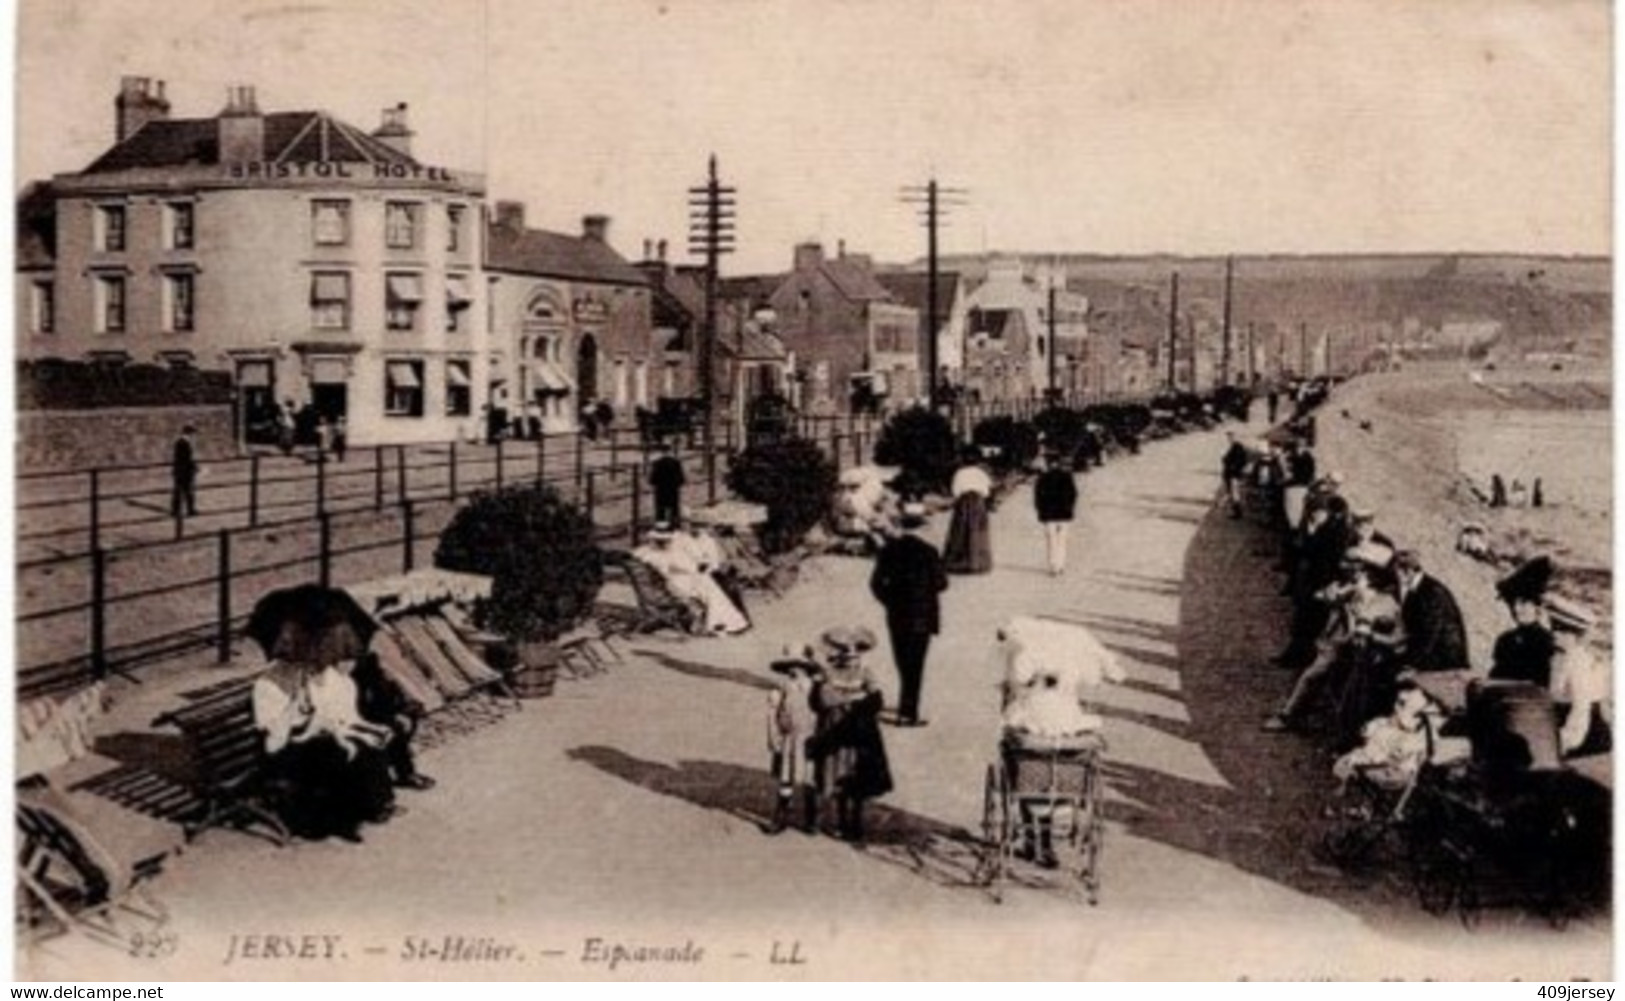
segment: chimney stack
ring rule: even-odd
[[[411,156],[412,139],[415,134],[409,127],[407,118],[408,104],[401,102],[392,108],[384,108],[381,113],[382,121],[380,127],[371,134],[395,151],[407,157]]]
[[[584,216],[582,220],[582,238],[600,243],[607,243],[607,235],[610,219],[607,215],[595,214]]]
[[[668,241],[664,239],[657,240],[657,259],[663,263],[667,261],[668,247]]]
[[[643,249],[642,260],[647,261],[653,260],[653,239],[645,238],[643,242]]]
[[[167,120],[171,106],[165,97],[163,81],[154,81],[147,77],[123,76],[119,92],[115,99],[116,125],[115,142],[122,142],[149,122]]]
[[[522,234],[525,229],[525,206],[523,202],[511,201],[497,201],[495,205],[495,225],[516,235]]]
[[[846,246],[844,238],[840,238],[838,242],[837,259],[843,259],[846,257]]]
[[[218,117],[219,143],[219,159],[224,164],[239,164],[262,161],[265,157],[264,140],[264,119],[257,106],[254,87],[245,85],[235,85],[228,88],[228,104]]]
[[[798,272],[816,269],[823,263],[823,250],[821,244],[817,242],[806,242],[795,245],[793,256],[793,269]]]

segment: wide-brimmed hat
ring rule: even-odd
[[[1503,601],[1510,602],[1522,600],[1538,603],[1543,599],[1550,585],[1555,569],[1550,557],[1538,556],[1527,561],[1495,584],[1497,593]]]
[[[836,626],[824,631],[819,638],[820,652],[828,659],[838,661],[850,660],[873,648],[876,642],[873,632],[863,627]]]
[[[676,534],[675,529],[670,523],[660,522],[652,526],[646,533],[646,538],[652,541],[670,541],[674,539]]]
[[[1577,601],[1554,595],[1550,595],[1545,598],[1544,604],[1554,630],[1564,630],[1576,633],[1582,633],[1593,627],[1597,621],[1595,613]]]
[[[787,644],[783,649],[781,656],[769,664],[769,669],[775,673],[788,675],[796,671],[812,673],[817,671],[818,667],[814,650],[809,644],[798,647],[793,647]]]

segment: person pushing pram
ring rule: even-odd
[[[1022,761],[1047,756],[1052,762],[1073,754],[1100,751],[1104,746],[1101,716],[1085,711],[1082,702],[1086,694],[1104,681],[1123,683],[1127,676],[1117,658],[1086,629],[1074,624],[1028,616],[1016,616],[996,631],[995,661],[1002,672],[1001,755],[1011,787],[1016,791],[1021,817],[1022,842],[1014,856],[1053,869],[1059,864],[1052,845],[1053,805],[1040,802],[1044,796],[1023,796]]]

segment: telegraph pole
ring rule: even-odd
[[[1222,324],[1221,375],[1221,385],[1228,387],[1231,383],[1231,340],[1233,257],[1226,257]]]
[[[1307,322],[1300,322],[1300,343],[1299,360],[1301,368],[1300,378],[1311,378],[1308,348]]]
[[[706,475],[711,500],[715,499],[714,394],[714,356],[716,337],[716,291],[719,257],[734,250],[735,187],[719,184],[716,155],[712,154],[709,159],[708,179],[703,186],[689,188],[690,230],[689,253],[703,256],[705,261],[705,318],[700,341],[699,388],[704,418],[704,442]]]
[[[1056,290],[1052,274],[1048,290],[1048,315],[1047,392],[1049,405],[1055,406],[1057,397],[1057,366],[1056,315]]]
[[[1176,270],[1172,275],[1169,315],[1167,382],[1168,389],[1171,393],[1177,389],[1176,378],[1176,363],[1178,327],[1179,275]]]
[[[1247,354],[1247,362],[1246,366],[1247,376],[1247,386],[1251,388],[1257,379],[1255,349],[1255,331],[1253,323],[1248,323],[1247,328],[1246,346]]]
[[[965,189],[942,187],[933,176],[925,186],[909,186],[902,189],[901,202],[924,207],[920,218],[928,230],[928,270],[925,360],[927,371],[926,383],[928,407],[935,410],[938,398],[938,363],[937,359],[938,309],[937,291],[938,281],[938,231],[944,207],[968,204],[961,197],[967,193]]]

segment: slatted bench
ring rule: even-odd
[[[271,807],[264,768],[266,760],[263,735],[255,725],[252,706],[253,677],[216,687],[208,693],[155,717],[153,726],[175,726],[187,741],[196,769],[196,791],[204,807],[187,825],[188,840],[213,827],[231,826],[251,833],[258,826],[278,844],[287,844],[291,835]]]

